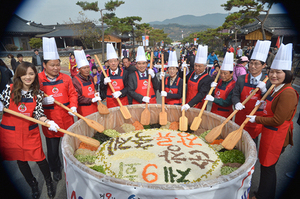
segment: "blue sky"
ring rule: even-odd
[[[219,6],[227,1],[225,0],[150,0],[122,0],[126,2],[114,11],[118,17],[134,16],[138,16],[142,17],[142,22],[161,21],[183,15],[191,15],[200,16],[213,13],[229,13]],[[69,18],[76,20],[79,15],[78,13],[83,10],[78,6],[76,4],[77,0],[24,0],[15,12],[17,14],[22,18],[46,25],[59,23],[62,24],[69,21]],[[92,11],[84,11],[84,13],[90,20],[96,20],[100,18],[100,13]],[[275,4],[271,10],[271,13],[285,13],[285,9],[279,4]],[[100,8],[104,8],[104,3],[109,0],[98,0],[98,5]],[[94,2],[95,1],[87,0],[89,2]]]

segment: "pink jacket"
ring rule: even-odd
[[[238,81],[237,80],[239,76],[247,74],[246,68],[241,64],[237,64],[234,68],[233,73],[233,77],[234,81]]]

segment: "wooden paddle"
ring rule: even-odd
[[[162,112],[159,113],[159,124],[162,125],[166,125],[167,123],[167,112],[165,112],[165,98],[163,95],[162,100]],[[161,57],[162,61],[161,72],[164,72],[164,56],[162,53]],[[161,81],[162,87],[162,91],[165,91],[164,76]]]
[[[55,100],[54,103],[63,108],[69,112],[73,113],[75,115],[79,118],[85,121],[89,127],[90,127],[99,132],[103,132],[104,130],[104,126],[100,124],[93,120],[88,119],[84,117],[78,113],[77,112],[73,112],[71,109],[59,102]],[[48,97],[48,95],[44,93],[44,96],[47,97]]]
[[[143,125],[149,125],[150,123],[150,116],[151,118],[150,111],[148,109],[148,103],[146,103],[145,108],[141,115],[141,119],[140,123]],[[150,92],[151,76],[149,73],[148,78],[147,93],[147,97],[149,97]],[[153,64],[153,52],[151,52],[150,70],[151,68],[152,70]]]
[[[77,138],[81,141],[87,144],[95,147],[99,147],[100,143],[98,140],[86,136],[73,133],[60,128],[58,129],[57,130],[61,132]],[[25,115],[14,111],[6,108],[4,108],[4,111],[11,114],[33,122],[36,123],[40,124],[49,128],[50,126],[50,125],[46,123],[28,116]]]
[[[131,115],[127,107],[123,106],[119,98],[116,98],[117,101],[120,107],[120,110],[124,118],[127,119],[131,118]],[[102,71],[102,73],[106,79],[107,75],[105,72],[105,71],[98,58],[96,54],[95,57]],[[115,92],[115,91],[110,81],[109,84],[108,82],[110,88],[113,93]]]
[[[247,124],[250,119],[250,118],[247,117],[242,124],[239,129],[236,130],[227,135],[227,136],[222,143],[222,146],[227,149],[230,150],[232,150],[238,142],[242,136],[243,129],[246,124]],[[275,85],[272,85],[264,95],[261,100],[265,100],[267,97],[272,91]],[[260,104],[253,109],[249,115],[254,115],[256,111],[257,111],[260,106]]]
[[[199,127],[202,121],[202,115],[207,105],[208,101],[209,100],[205,100],[205,101],[198,116],[194,118],[194,119],[191,125],[190,129],[194,131],[196,131]],[[214,82],[217,83],[220,73],[221,70],[219,70],[215,79]],[[211,95],[213,91],[215,88],[216,87],[211,87],[208,93],[208,95]]]
[[[98,102],[99,103],[97,107],[99,113],[104,115],[109,114],[109,111],[106,105],[104,105],[99,99]],[[98,97],[100,97],[99,95]]]
[[[182,116],[179,119],[179,130],[182,131],[187,131],[188,129],[188,119],[185,115],[185,111],[183,108],[182,112]],[[186,67],[184,67],[183,74],[183,89],[182,106],[186,105],[185,104],[186,92]]]
[[[236,110],[232,112],[229,117],[228,116],[224,122],[218,126],[214,127],[206,136],[205,138],[208,143],[212,143],[221,133],[223,128],[228,121],[232,119],[232,117],[240,110]],[[250,100],[252,96],[254,96],[259,89],[260,88],[255,88],[252,92],[242,103],[244,105]],[[262,81],[266,83],[268,79],[268,77],[267,77]]]

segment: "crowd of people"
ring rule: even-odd
[[[46,138],[47,152],[47,160],[42,149],[41,138],[36,124],[17,117],[4,112],[0,128],[0,153],[4,160],[17,160],[18,167],[32,190],[32,198],[39,198],[38,183],[31,171],[27,161],[36,161],[45,179],[49,197],[53,198],[55,194],[52,178],[56,181],[61,180],[61,167],[59,145],[63,133],[57,132],[58,128],[66,129],[74,123],[74,113],[78,113],[84,116],[97,112],[97,103],[105,100],[108,108],[119,106],[117,99],[124,105],[150,103],[157,103],[157,93],[166,98],[165,103],[172,105],[182,105],[183,86],[187,86],[186,103],[180,109],[186,111],[191,108],[201,108],[205,100],[212,102],[211,112],[227,118],[235,110],[239,110],[234,121],[240,126],[247,117],[251,119],[245,128],[258,146],[258,135],[262,134],[259,149],[259,158],[261,165],[261,174],[259,188],[253,199],[274,198],[276,186],[276,172],[275,167],[280,155],[288,144],[293,145],[292,138],[292,122],[298,102],[298,93],[291,87],[292,75],[291,71],[292,55],[292,44],[281,45],[276,55],[272,57],[272,62],[267,62],[270,56],[270,41],[257,41],[254,48],[249,47],[245,52],[239,47],[235,55],[232,46],[225,47],[223,64],[219,64],[219,60],[214,51],[208,52],[208,46],[188,47],[182,47],[179,60],[174,49],[153,48],[153,61],[151,57],[151,50],[140,46],[137,50],[137,56],[133,62],[126,56],[120,61],[113,45],[108,43],[106,47],[106,60],[103,66],[105,75],[92,57],[81,50],[76,50],[70,54],[69,64],[70,76],[61,72],[60,60],[54,38],[43,38],[43,57],[36,51],[31,63],[20,60],[18,65],[13,61],[14,57],[10,55],[12,68],[14,73],[12,82],[7,81],[0,97],[0,112],[5,108],[28,115],[49,124],[49,128],[43,126],[42,131]],[[273,83],[276,87],[264,102],[260,100]],[[256,87],[260,89],[245,105],[243,102]],[[56,100],[73,110],[69,112],[57,105]],[[183,68],[187,69],[187,84],[183,83]],[[260,108],[253,116],[249,113],[259,104]],[[165,91],[161,91],[161,81],[164,77]],[[163,61],[166,66],[163,72],[160,67]],[[262,72],[267,66],[269,71],[266,75]],[[219,72],[220,76],[216,84],[214,80]],[[147,87],[150,83],[150,94],[147,96]],[[207,94],[213,86],[214,91],[211,95]],[[155,67],[149,69],[151,60]],[[269,78],[267,82],[262,81],[267,77]],[[234,57],[238,58],[234,64]],[[151,82],[147,82],[150,75]],[[13,138],[19,136],[18,140]]]

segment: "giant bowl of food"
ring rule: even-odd
[[[75,133],[91,137],[100,141],[101,145],[97,147],[90,146],[73,137],[65,135],[62,142],[62,149],[64,160],[64,170],[66,178],[67,196],[71,199],[76,198],[88,199],[92,198],[115,199],[155,199],[159,198],[172,199],[227,198],[247,198],[250,188],[252,175],[257,156],[255,144],[247,132],[243,131],[242,137],[233,150],[225,150],[221,144],[223,139],[230,133],[240,127],[232,121],[228,122],[223,128],[221,135],[212,143],[207,143],[205,137],[208,132],[226,119],[210,112],[204,111],[199,129],[193,132],[189,129],[185,132],[179,131],[179,119],[181,115],[180,106],[174,106],[166,105],[167,121],[165,125],[159,125],[159,115],[162,106],[158,104],[149,104],[150,124],[145,126],[140,123],[142,113],[145,109],[145,105],[131,105],[127,106],[132,118],[125,120],[118,107],[109,109],[110,114],[104,116],[97,113],[92,114],[86,117],[101,124],[105,127],[104,132],[97,132],[91,128],[82,120],[76,122],[67,130]],[[190,126],[194,118],[198,116],[200,109],[191,108],[185,113]]]

